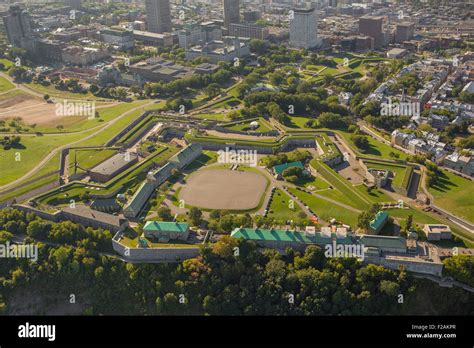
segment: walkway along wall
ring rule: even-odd
[[[158,248],[129,248],[120,243],[121,233],[119,232],[113,237],[112,242],[114,250],[124,258],[133,262],[179,262],[199,256],[200,248],[196,246],[184,247],[180,247],[172,248],[174,247]]]

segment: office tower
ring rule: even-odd
[[[383,46],[384,42],[384,35],[382,31],[383,17],[379,16],[364,16],[359,19],[359,33],[370,37],[374,39],[374,47],[379,48]]]
[[[397,23],[396,28],[395,41],[400,43],[401,42],[407,41],[412,39],[414,34],[414,23],[408,22],[403,22],[398,24]]]
[[[145,0],[146,13],[147,19],[147,30],[151,32],[158,33],[171,32],[172,30],[170,2],[169,0]]]
[[[309,9],[293,9],[293,18],[290,23],[290,45],[294,47],[308,49],[316,47],[320,45],[320,41],[318,37],[317,28],[317,18],[315,8]]]
[[[2,17],[9,41],[14,47],[18,47],[22,48],[29,49],[30,42],[32,41],[32,31],[31,27],[29,14],[18,6],[19,5],[10,6],[7,16]]]
[[[66,0],[64,1],[66,6],[70,6],[74,9],[81,9],[82,7],[82,0]]]
[[[231,23],[240,23],[240,0],[224,0],[224,24],[227,29]]]

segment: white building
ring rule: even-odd
[[[314,8],[310,9],[294,9],[292,13],[292,18],[290,22],[290,45],[294,47],[302,48],[307,49],[314,48],[321,45],[321,41],[318,37],[318,21],[316,13]]]

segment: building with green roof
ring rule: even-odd
[[[193,143],[189,145],[189,146],[182,150],[172,157],[169,160],[170,163],[175,163],[179,169],[181,169],[185,167],[191,163],[201,155],[203,149],[201,145]]]
[[[319,232],[311,233],[289,230],[265,229],[237,228],[232,231],[231,236],[234,238],[242,238],[246,240],[252,240],[262,247],[278,249],[284,249],[287,247],[291,247],[295,249],[303,249],[308,245],[323,245],[332,244],[335,239],[337,244],[352,244],[352,239],[349,235],[342,238],[337,238],[336,234],[324,235]]]
[[[147,221],[143,229],[144,234],[146,238],[151,238],[156,239],[160,242],[166,243],[172,240],[188,241],[189,233],[189,224],[187,223],[174,222],[154,221]]]
[[[304,167],[303,163],[299,161],[294,161],[296,162],[291,162],[278,165],[274,166],[273,169],[274,174],[280,177],[281,177],[283,173],[286,169],[295,167],[299,168],[304,169]]]
[[[359,238],[358,243],[363,245],[364,247],[373,249],[376,248],[382,252],[399,253],[403,254],[407,253],[407,246],[406,239],[402,237],[392,236],[365,235],[363,235]]]
[[[389,216],[387,212],[383,211],[379,211],[375,216],[373,220],[371,222],[370,220],[369,229],[372,233],[377,234],[381,231],[387,222]]]

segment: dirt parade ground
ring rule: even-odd
[[[179,194],[179,199],[184,200],[185,204],[206,209],[237,210],[244,210],[253,209],[257,207],[262,196],[265,193],[266,181],[265,177],[258,173],[246,171],[234,171],[226,169],[209,169],[199,171],[189,176],[186,184]]]

